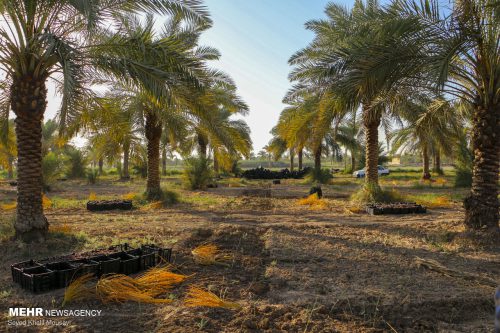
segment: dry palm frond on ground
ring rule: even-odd
[[[141,206],[141,210],[155,210],[164,208],[164,202],[160,201],[155,201],[157,202],[153,202],[142,207]]]
[[[133,200],[137,197],[137,193],[131,192],[125,194],[121,197],[125,200]]]
[[[147,290],[150,294],[156,296],[168,291],[172,289],[174,285],[181,283],[188,278],[188,276],[174,273],[171,272],[168,267],[155,267],[150,269],[144,273],[135,278],[136,281],[143,290]]]
[[[192,250],[192,254],[194,258],[195,262],[203,265],[222,264],[224,260],[227,260],[231,258],[231,256],[227,254],[221,253],[216,245],[212,244],[207,244],[199,246]]]
[[[8,204],[4,204],[0,205],[0,208],[4,211],[8,211],[13,210],[17,208],[17,202],[15,202]]]
[[[444,275],[452,277],[456,277],[476,282],[480,284],[487,285],[493,287],[497,287],[499,282],[490,278],[475,274],[461,271],[448,268],[443,265],[437,261],[432,259],[423,259],[415,256],[415,262],[418,267],[424,267],[431,270],[438,272]]]
[[[298,202],[299,205],[309,206],[311,210],[312,209],[327,209],[328,205],[325,200],[319,198],[316,192],[313,194],[309,195],[307,198],[299,199]]]
[[[156,296],[152,290],[143,288],[143,286],[135,279],[125,275],[119,274],[114,274],[100,278],[96,286],[97,295],[104,303],[109,302],[120,302],[133,301],[141,303],[168,303],[172,300],[155,298]]]
[[[95,286],[92,285],[91,282],[93,278],[93,274],[86,274],[71,282],[71,284],[66,288],[62,305],[64,308],[64,305],[71,302],[84,300],[87,299],[95,298]]]
[[[241,305],[237,303],[224,300],[219,297],[213,293],[202,289],[197,287],[190,287],[187,294],[184,304],[189,307],[216,307],[230,309],[240,309]]]
[[[42,196],[42,204],[44,209],[47,209],[52,207],[52,202],[44,193]]]

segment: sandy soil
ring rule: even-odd
[[[353,213],[346,200],[348,193],[337,186],[326,189],[328,208],[315,210],[297,204],[297,198],[307,192],[307,186],[289,185],[273,188],[273,198],[241,198],[238,188],[220,188],[201,193],[183,193],[191,199],[169,208],[145,211],[91,213],[80,207],[49,209],[46,215],[53,226],[68,225],[72,233],[51,233],[46,244],[27,245],[6,239],[0,243],[0,331],[25,332],[336,332],[491,332],[493,324],[493,287],[417,267],[414,258],[434,259],[450,268],[500,280],[500,243],[464,237],[461,222],[464,213],[458,203],[444,209],[431,209],[426,215],[384,216],[370,216],[363,212]],[[96,308],[104,310],[101,318],[58,318],[71,322],[67,327],[36,327],[17,329],[7,326],[7,308],[15,306],[60,308],[64,290],[35,295],[22,290],[11,281],[10,264],[25,259],[73,252],[119,242],[140,243],[149,241],[174,246],[173,262],[177,271],[186,274],[195,274],[189,281],[172,292],[173,303],[168,305],[149,305],[132,303],[103,305],[98,302],[72,304],[69,309]],[[187,308],[182,305],[185,289],[190,284],[200,285],[243,305],[239,311],[203,308]],[[122,195],[143,184],[130,186],[115,183],[93,186],[73,184],[59,188],[53,195],[84,200],[90,190],[102,195]],[[211,242],[234,256],[228,265],[201,266],[193,262],[190,252],[195,246]],[[0,190],[4,197],[13,196],[13,190],[4,185]],[[12,214],[2,213],[3,225],[12,220]]]

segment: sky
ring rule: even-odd
[[[284,106],[281,101],[291,84],[288,80],[289,69],[288,60],[293,53],[306,46],[313,39],[313,33],[303,28],[306,21],[325,17],[324,9],[329,0],[205,0],[213,21],[213,27],[202,35],[200,44],[215,47],[223,54],[219,61],[212,63],[213,66],[229,74],[237,84],[239,94],[250,107],[250,113],[244,118],[251,128],[254,151],[258,152],[271,138],[270,131],[277,121],[280,113]],[[46,119],[52,118],[56,114],[60,101],[53,88],[49,84],[48,105]],[[336,1],[350,7],[354,1]]]

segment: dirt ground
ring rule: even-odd
[[[396,216],[371,216],[351,206],[347,199],[356,185],[333,185],[324,187],[326,206],[316,209],[298,204],[298,199],[307,193],[309,186],[290,182],[272,187],[272,198],[249,198],[240,196],[243,187],[224,186],[204,192],[179,191],[182,201],[168,208],[150,210],[140,209],[124,212],[93,213],[86,211],[84,203],[91,191],[101,198],[116,197],[143,189],[144,182],[123,183],[110,181],[91,186],[82,182],[59,183],[50,195],[53,199],[53,208],[47,209],[46,214],[53,228],[66,227],[65,232],[51,232],[45,244],[26,245],[8,238],[14,213],[1,212],[0,231],[3,235],[0,245],[0,332],[326,332],[491,332],[493,327],[493,287],[457,277],[445,275],[416,265],[415,258],[434,259],[448,268],[500,280],[500,242],[481,241],[481,237],[465,237],[461,223],[464,214],[459,202],[450,202],[447,207],[429,209],[427,214]],[[103,309],[103,316],[96,318],[56,318],[61,322],[66,321],[69,325],[14,328],[8,325],[8,308],[18,306],[27,307],[60,308],[64,290],[34,295],[21,289],[13,283],[10,274],[10,264],[30,258],[40,258],[106,246],[126,241],[133,245],[149,242],[173,246],[173,263],[176,271],[193,276],[168,296],[175,302],[165,305],[151,305],[131,303],[103,305],[97,301],[70,304],[69,309]],[[182,302],[187,286],[195,284],[242,304],[241,310],[183,307]],[[201,266],[195,263],[190,253],[194,247],[211,242],[234,257],[225,265]],[[3,182],[0,186],[1,202],[7,202],[15,197],[15,190]],[[176,188],[178,180],[167,179],[164,186]],[[436,190],[447,194],[451,189]],[[408,193],[417,190],[401,188]]]

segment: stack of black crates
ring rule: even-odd
[[[98,277],[107,274],[134,274],[162,263],[170,262],[172,253],[171,248],[165,248],[159,247],[153,244],[143,245],[138,248],[133,248],[123,243],[122,245],[114,246],[104,250],[97,250],[90,252],[80,254],[54,258],[48,258],[40,260],[29,260],[11,265],[12,278],[14,282],[20,284],[22,288],[34,292],[42,292],[65,287],[75,279],[86,274],[92,274]]]

